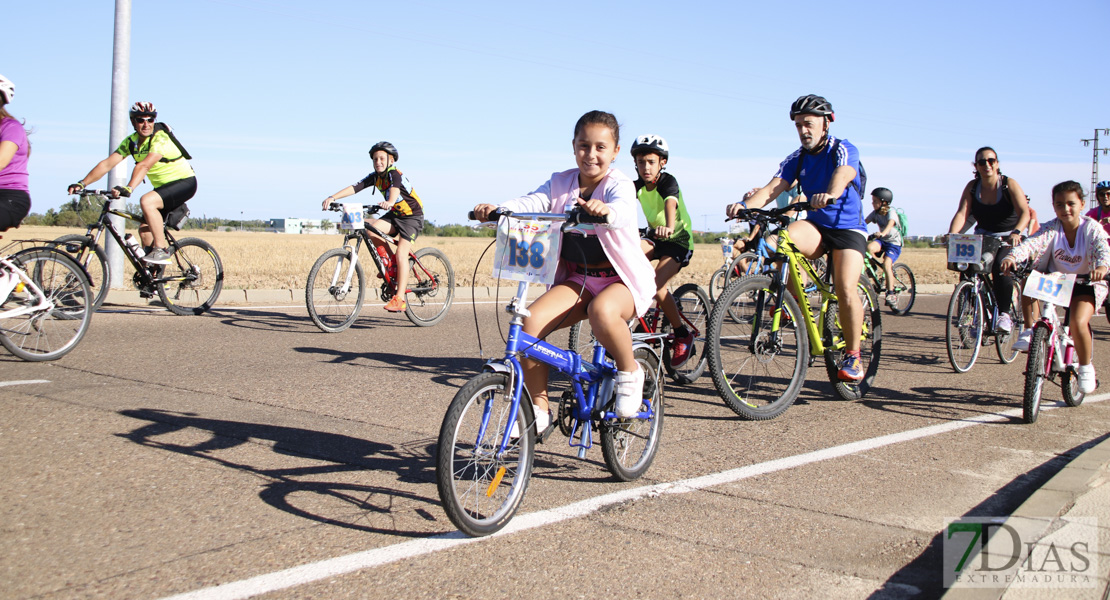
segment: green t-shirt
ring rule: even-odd
[[[159,161],[150,168],[147,174],[152,186],[156,188],[175,181],[195,176],[194,172],[188,162],[182,155],[178,148],[164,131],[157,131],[142,144],[138,143],[139,136],[137,132],[123,139],[116,151],[124,157],[132,156],[136,162],[142,162],[151,152],[159,154],[169,162]]]
[[[676,178],[671,174],[664,172],[660,176],[654,189],[649,191],[644,181],[639,178],[635,181],[637,195],[649,226],[654,227],[665,226],[667,222],[666,217],[665,200],[669,197],[675,197],[678,201],[675,220],[674,233],[666,241],[682,245],[691,250],[693,249],[691,220],[686,209]]]

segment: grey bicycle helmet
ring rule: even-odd
[[[383,151],[392,156],[395,162],[399,160],[399,154],[394,145],[386,141],[380,141],[372,146],[369,153],[372,156],[375,151]]]
[[[646,153],[656,153],[663,159],[669,159],[669,149],[665,140],[660,136],[648,134],[648,135],[639,136],[634,142],[630,151],[633,158]]]
[[[893,196],[892,192],[888,189],[884,187],[874,188],[871,194],[872,196],[879,199],[882,202],[886,204],[891,204],[893,200]]]
[[[11,81],[2,75],[0,75],[0,96],[2,96],[5,104],[11,103],[14,96],[15,85]]]
[[[835,120],[833,108],[829,102],[823,97],[811,94],[802,96],[795,100],[790,109],[790,120],[793,121],[797,115],[809,114],[826,117],[830,122]]]

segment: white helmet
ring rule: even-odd
[[[638,137],[634,142],[630,151],[633,157],[649,152],[658,154],[663,159],[669,159],[669,150],[666,141],[660,136],[648,134]]]
[[[15,86],[12,82],[2,75],[0,75],[0,96],[3,96],[4,103],[10,103],[14,97]]]

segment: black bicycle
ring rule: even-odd
[[[171,257],[168,265],[148,264],[141,260],[144,253],[137,243],[128,244],[130,234],[123,234],[111,221],[109,216],[114,215],[140,223],[145,222],[142,216],[110,208],[109,191],[84,189],[77,193],[82,197],[98,197],[103,203],[101,216],[89,226],[86,234],[72,234],[59,237],[53,243],[71,255],[84,270],[94,295],[93,309],[99,309],[106,298],[111,278],[111,271],[101,241],[106,230],[115,239],[134,268],[133,283],[143,298],[150,298],[157,294],[166,308],[177,315],[200,315],[214,305],[222,289],[224,274],[221,260],[213,247],[207,242],[198,238],[174,239],[169,229],[179,230],[188,211],[172,211],[167,217],[164,231]]]
[[[960,281],[953,290],[948,307],[946,322],[946,340],[948,356],[952,368],[959,373],[965,373],[972,368],[980,352],[981,347],[993,342],[1000,361],[1008,364],[1015,360],[1019,352],[1012,347],[1017,335],[1024,327],[1021,305],[1021,286],[1015,282],[1011,306],[1012,326],[1010,331],[1001,330],[996,326],[1001,315],[993,288],[990,272],[996,256],[1006,244],[998,237],[982,236],[980,257],[975,257],[972,251],[967,251],[968,261],[948,263],[948,269],[960,272]],[[967,248],[972,248],[971,244],[961,244]]]

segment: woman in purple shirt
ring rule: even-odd
[[[14,84],[0,74],[0,232],[18,226],[29,211],[31,205],[28,184],[28,170],[27,166],[30,148],[23,125],[7,112],[6,106],[14,98]]]

